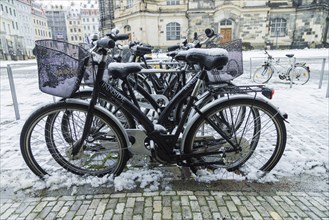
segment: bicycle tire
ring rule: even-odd
[[[75,131],[83,129],[83,122],[82,115],[86,115],[89,106],[78,104],[61,102],[57,102],[44,106],[36,111],[28,118],[23,127],[20,137],[20,148],[24,161],[33,173],[42,178],[46,175],[52,175],[58,172],[68,171],[78,175],[84,175],[103,176],[107,174],[119,175],[124,168],[129,158],[128,154],[127,145],[124,135],[116,123],[104,113],[96,109],[94,112],[94,119],[101,120],[103,124],[109,126],[101,131],[109,131],[105,134],[114,134],[117,145],[116,152],[112,153],[116,157],[109,155],[113,152],[99,144],[102,136],[104,142],[109,143],[109,139],[106,139],[104,134],[99,133],[99,137],[94,140],[89,147],[90,152],[84,152],[79,159],[70,159],[67,154],[69,148],[71,144],[63,140],[62,132],[60,128],[62,123],[60,115],[68,111],[80,112],[79,119],[80,126],[75,126]],[[101,161],[102,164],[97,167],[96,161]],[[110,165],[109,161],[114,158],[116,160]],[[79,138],[72,138],[73,141]],[[98,159],[103,158],[103,161]]]
[[[206,169],[210,171],[214,171],[218,169],[224,169],[228,171],[246,175],[250,172],[261,170],[260,171],[268,172],[272,170],[281,158],[285,148],[287,135],[285,125],[283,119],[278,112],[274,108],[263,102],[256,100],[239,98],[228,100],[215,105],[206,111],[203,116],[198,118],[193,124],[186,135],[187,139],[184,145],[184,153],[190,154],[196,151],[200,153],[203,152],[209,152],[210,149],[217,153],[213,155],[192,158],[187,162],[191,163],[202,163],[196,166],[191,165],[190,167],[193,172],[197,174],[199,170]],[[211,119],[212,116],[221,113],[227,113],[233,121],[234,117],[234,107],[238,109],[245,108],[246,111],[243,124],[239,128],[235,130],[230,140],[233,142],[240,143],[241,151],[235,150],[215,131],[214,127],[210,126],[206,119]],[[208,133],[202,133],[201,126],[205,126]],[[215,164],[201,164],[204,162],[209,162]],[[218,155],[217,152],[224,152]]]
[[[261,84],[266,83],[272,78],[273,74],[273,69],[271,67],[267,66],[264,66],[257,68],[254,73],[253,77],[253,81],[256,83],[260,83]]]
[[[291,79],[292,77],[292,83],[299,85],[303,85],[307,83],[309,81],[310,77],[310,73],[308,69],[306,67],[302,66],[295,66],[295,73],[292,73],[292,68],[288,71],[288,75],[290,78]]]

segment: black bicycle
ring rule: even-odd
[[[259,170],[266,172],[271,170],[279,161],[284,151],[287,137],[284,121],[286,115],[282,114],[272,105],[258,94],[269,92],[262,87],[233,87],[213,88],[217,93],[221,92],[223,96],[205,105],[198,105],[200,87],[207,78],[207,70],[221,68],[228,62],[227,53],[224,49],[190,49],[186,56],[187,61],[199,64],[201,69],[173,98],[161,112],[157,121],[152,121],[132,102],[107,81],[103,81],[103,75],[106,67],[107,53],[106,49],[114,46],[113,41],[106,39],[102,39],[97,42],[94,52],[101,56],[93,89],[93,95],[90,102],[78,99],[67,98],[58,102],[44,106],[33,113],[24,124],[20,139],[21,152],[25,161],[31,170],[40,177],[61,170],[66,170],[79,175],[91,175],[102,176],[107,174],[120,175],[130,157],[136,154],[147,155],[161,163],[176,164],[189,167],[196,173],[201,169],[215,170],[220,168],[239,173],[246,174]],[[69,98],[77,89],[84,71],[83,67],[88,57],[83,49],[77,48],[78,53],[74,59],[63,51],[48,51],[44,44],[36,50],[44,51],[43,56],[38,56],[39,73],[41,79],[44,73],[41,67],[44,60],[50,61],[50,57],[56,61],[68,62],[69,58],[72,66],[76,71],[75,77],[62,78],[63,82],[56,85],[55,90],[67,85],[70,90]],[[104,94],[112,103],[130,113],[138,125],[133,129],[125,129],[117,118],[105,108],[100,105],[96,104],[100,94]],[[117,64],[109,68],[110,75],[126,76],[140,72],[142,68],[139,64]],[[175,129],[168,129],[167,123],[172,123],[172,113],[180,103],[186,103],[178,124],[175,125]],[[77,81],[69,83],[73,78]],[[67,126],[63,131],[63,123]],[[45,91],[50,92],[47,87]]]

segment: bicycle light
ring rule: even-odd
[[[269,88],[265,87],[262,89],[262,96],[263,94],[266,98],[271,99],[272,99],[272,98],[274,94],[274,89]]]

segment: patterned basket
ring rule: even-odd
[[[220,70],[214,70],[208,71],[208,78],[210,83],[214,83],[218,82],[227,81],[234,79],[243,74],[243,67],[242,46],[242,42],[241,38],[236,40],[225,43],[222,43],[218,45],[219,48],[223,48],[227,50],[228,52],[228,63]]]
[[[73,93],[77,91],[80,85],[83,76],[85,71],[85,66],[88,62],[90,55],[88,51],[79,46],[62,41],[50,40],[36,40],[35,54],[37,58],[38,71],[39,81],[39,87],[42,92],[52,95],[65,98],[70,97]]]

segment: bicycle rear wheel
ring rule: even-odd
[[[257,68],[255,72],[254,71],[253,80],[256,83],[267,83],[271,78],[273,74],[273,69],[270,67],[266,66],[262,66],[262,67]]]
[[[191,169],[195,174],[200,170],[206,169],[209,171],[214,171],[218,169],[224,169],[237,173],[246,175],[249,173],[259,171],[271,171],[280,159],[284,151],[286,142],[286,130],[283,119],[275,109],[264,103],[256,100],[246,99],[237,99],[235,100],[229,100],[218,104],[206,111],[203,117],[199,117],[192,126],[187,135],[188,138],[185,143],[184,152],[189,154],[194,153],[202,153],[213,152],[213,154],[209,155],[195,157],[190,160],[191,165]],[[223,131],[228,136],[230,141],[238,147],[233,147],[217,130]],[[240,116],[243,112],[243,118]]]
[[[290,69],[288,74],[292,80],[293,83],[299,85],[303,85],[307,83],[309,81],[310,77],[310,73],[308,69],[306,67],[302,66],[295,66],[294,72],[292,72],[292,69]]]
[[[124,135],[116,123],[110,118],[102,112],[95,110],[92,126],[91,134],[84,143],[82,149],[76,157],[71,156],[72,145],[81,137],[85,121],[84,120],[88,110],[88,106],[70,103],[58,102],[46,106],[38,110],[31,115],[26,122],[23,127],[20,138],[20,146],[21,152],[26,163],[33,173],[40,177],[48,174],[49,175],[66,170],[78,175],[86,175],[103,176],[107,174],[119,175],[125,166],[128,159],[128,155],[127,144]],[[64,124],[70,127],[62,132],[63,120],[70,120]],[[63,134],[70,135],[69,141]],[[70,116],[66,117],[68,112],[70,112]]]

